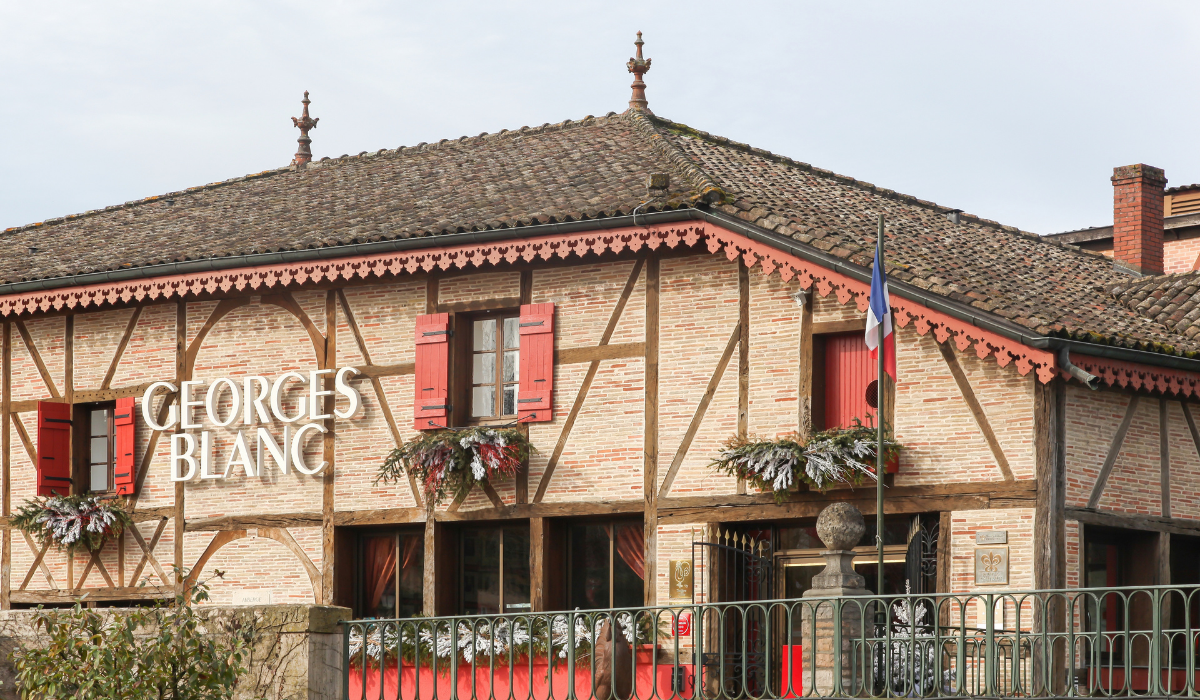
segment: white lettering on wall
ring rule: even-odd
[[[197,469],[197,463],[193,454],[195,450],[195,439],[190,433],[175,433],[171,439],[171,481],[187,481],[192,479]],[[181,474],[179,470],[180,461],[186,461],[188,465],[188,470],[186,474]]]
[[[177,391],[175,385],[169,382],[160,381],[152,384],[143,395],[142,404],[142,414],[145,424],[155,431],[166,431],[173,427],[177,419],[176,408],[173,404],[169,406],[166,424],[159,425],[153,413],[153,400],[159,388],[164,388],[173,393]]]
[[[343,367],[335,371],[331,369],[313,370],[306,375],[296,371],[285,372],[273,380],[255,375],[243,377],[240,383],[231,378],[218,378],[207,384],[200,380],[182,381],[178,388],[171,382],[161,381],[152,383],[142,395],[142,416],[146,425],[155,431],[168,431],[177,424],[185,430],[203,429],[202,423],[196,419],[196,409],[203,407],[208,422],[219,428],[230,428],[241,414],[242,425],[253,429],[254,455],[244,429],[237,430],[233,444],[223,461],[223,469],[220,473],[213,454],[214,440],[209,430],[202,430],[199,435],[183,432],[171,435],[170,464],[172,481],[191,481],[199,474],[200,480],[223,479],[240,469],[247,477],[263,477],[269,458],[282,474],[289,474],[292,467],[303,475],[318,475],[329,466],[325,459],[311,467],[304,454],[306,441],[312,441],[314,432],[323,435],[329,431],[321,421],[335,417],[348,420],[362,410],[361,394],[348,382],[361,373],[354,367]],[[153,403],[160,395],[165,402],[166,420],[161,425]],[[295,415],[284,413],[288,393],[296,394]],[[283,422],[281,440],[277,439],[267,427],[275,421]],[[291,425],[305,418],[309,421],[293,431]],[[325,389],[329,374],[334,374],[332,389]],[[227,392],[230,398],[223,404]]]

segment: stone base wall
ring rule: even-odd
[[[302,605],[228,607],[207,605],[201,609],[215,629],[226,629],[229,622],[253,630],[255,641],[251,648],[246,671],[239,682],[235,697],[240,700],[337,700],[342,682],[342,634],[338,622],[350,619],[350,610],[342,607]],[[35,631],[32,624],[35,610],[9,610],[0,613],[0,700],[17,700],[19,696],[11,653],[17,646],[38,643],[44,632]],[[124,610],[111,608],[100,611],[104,616],[120,617]]]

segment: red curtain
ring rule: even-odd
[[[617,527],[616,542],[616,552],[620,557],[639,578],[645,579],[645,563],[643,529],[641,526],[621,525]]]
[[[368,607],[371,611],[377,608],[384,592],[395,573],[397,561],[397,549],[395,545],[395,539],[391,536],[369,538],[366,545],[365,560],[366,580],[369,603]]]
[[[404,550],[401,565],[401,571],[406,571],[414,561],[422,543],[422,536],[411,536],[405,538]]]

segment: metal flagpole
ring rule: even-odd
[[[885,349],[884,344],[885,320],[890,314],[890,308],[884,308],[884,318],[878,319],[877,354],[878,361],[877,372],[877,454],[875,475],[877,483],[876,506],[877,574],[877,595],[882,596],[884,592],[884,423],[884,402]],[[883,279],[884,263],[884,216],[881,212],[878,217],[878,263],[880,267],[879,274]]]

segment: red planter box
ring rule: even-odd
[[[517,698],[521,700],[565,700],[568,696],[568,677],[565,659],[556,659],[553,674],[549,674],[546,660],[534,660],[531,684],[529,661],[516,663],[511,669],[507,666],[497,665],[493,671],[484,662],[472,672],[470,665],[460,665],[457,675],[458,698]],[[350,673],[350,699],[431,700],[435,697],[444,700],[451,697],[451,677],[449,668],[440,667],[437,677],[429,667],[417,668],[407,665],[399,669],[393,664],[382,669],[369,667],[364,677],[361,669],[352,669]],[[672,689],[672,675],[676,665],[660,663],[654,668],[652,650],[637,650],[635,662],[635,697],[668,700],[673,697],[691,697],[690,687],[677,694]],[[590,662],[578,666],[574,679],[575,695],[582,700],[593,696]],[[687,671],[688,678],[692,678],[692,666],[679,665]]]

